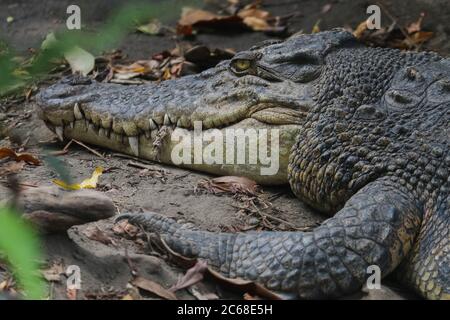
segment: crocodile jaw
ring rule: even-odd
[[[258,135],[263,134],[268,137],[268,149],[271,145],[271,139],[276,139],[275,135],[271,135],[272,130],[278,130],[278,154],[271,154],[272,150],[266,151],[271,160],[270,164],[262,164],[258,159],[257,163],[249,163],[249,149],[248,140],[246,140],[245,152],[246,160],[244,164],[235,162],[228,164],[224,155],[222,163],[207,164],[205,160],[200,163],[195,163],[191,154],[191,163],[174,163],[172,154],[175,147],[180,146],[180,139],[173,139],[174,127],[163,127],[157,132],[148,137],[143,134],[136,137],[129,137],[112,133],[108,136],[103,131],[96,128],[83,120],[76,120],[70,125],[55,127],[48,123],[48,127],[53,131],[62,130],[61,135],[64,139],[74,139],[129,155],[137,156],[141,158],[217,175],[225,175],[244,176],[250,178],[263,185],[279,185],[287,183],[287,168],[291,149],[296,140],[299,129],[299,125],[285,125],[273,126],[262,123],[254,119],[247,119],[228,127],[219,130],[223,137],[231,130],[241,129],[246,130],[250,128],[254,129]],[[200,145],[202,153],[211,142],[203,140]],[[273,174],[262,174],[264,169],[268,170],[271,166]],[[217,129],[207,129],[202,134],[207,134]],[[224,139],[223,154],[226,150],[226,139]],[[185,130],[187,134],[192,136],[193,131]],[[194,143],[192,143],[192,151],[194,151]],[[238,140],[234,140],[235,147]]]
[[[269,175],[261,173],[267,165],[256,163],[216,164],[192,163],[184,163],[176,165],[219,175],[234,175],[245,176],[265,184],[281,184],[287,182],[287,165],[290,151],[295,141],[298,130],[309,108],[309,102],[302,100],[306,95],[301,86],[288,82],[270,83],[252,76],[239,78],[229,73],[226,68],[219,66],[194,76],[189,76],[156,84],[133,86],[127,86],[94,82],[80,83],[61,82],[46,89],[37,96],[38,113],[50,129],[54,131],[60,139],[75,139],[117,151],[168,164],[174,164],[171,155],[178,143],[170,138],[172,131],[179,127],[191,132],[196,122],[201,122],[204,130],[218,130],[225,136],[228,129],[255,129],[258,136],[268,133],[263,130],[278,130],[279,162],[279,170]],[[245,148],[246,158],[249,158],[249,150]],[[203,147],[209,144],[204,142]]]

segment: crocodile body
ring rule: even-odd
[[[295,293],[302,298],[320,298],[339,297],[360,289],[370,275],[368,268],[374,264],[380,268],[382,278],[395,271],[402,282],[428,299],[450,299],[450,246],[449,185],[450,60],[431,53],[401,52],[397,50],[365,47],[344,31],[333,30],[312,35],[298,35],[284,41],[265,43],[238,54],[231,60],[201,74],[150,86],[124,87],[105,84],[56,84],[40,94],[38,101],[42,118],[61,138],[69,137],[153,159],[156,155],[145,148],[155,150],[153,129],[178,126],[191,130],[191,121],[202,120],[206,129],[231,127],[280,128],[285,136],[283,148],[289,148],[288,156],[280,155],[281,172],[274,177],[257,176],[256,171],[248,166],[195,166],[191,168],[220,174],[229,173],[245,175],[267,184],[288,182],[297,197],[311,206],[332,216],[312,232],[213,233],[186,229],[170,219],[154,213],[126,214],[119,217],[142,225],[149,230],[158,232],[173,249],[187,256],[199,257],[227,276],[256,280],[271,289]],[[167,141],[158,149],[160,161],[171,162],[164,154],[172,146]],[[132,137],[127,144],[123,137]]]

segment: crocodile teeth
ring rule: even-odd
[[[64,141],[64,136],[63,131],[64,131],[62,126],[56,126],[55,128],[55,132],[58,137],[60,141]]]
[[[70,122],[69,125],[71,129],[74,129],[74,126],[75,122]]]
[[[104,137],[106,137],[106,132],[104,128],[99,128],[99,133],[98,131],[99,136]]]
[[[149,119],[149,123],[151,131],[152,130],[157,130],[158,128],[157,124],[156,123],[153,119]]]
[[[139,141],[137,136],[132,136],[128,137],[129,144],[134,155],[138,157],[139,155]]]
[[[177,123],[176,124],[177,127],[181,127],[182,125],[182,123],[181,119],[178,119]]]
[[[169,126],[172,124],[172,123],[169,116],[167,115],[169,114],[165,114],[164,117],[164,125]]]
[[[74,108],[74,115],[77,120],[79,120],[83,119],[83,114],[82,114],[78,103],[75,103]]]

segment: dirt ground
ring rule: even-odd
[[[243,204],[230,196],[219,196],[203,193],[195,193],[194,188],[200,180],[211,176],[152,163],[151,167],[163,170],[157,173],[132,166],[136,160],[124,158],[112,152],[93,147],[102,154],[102,158],[79,146],[72,145],[68,153],[59,157],[67,166],[74,180],[78,181],[90,176],[95,167],[101,166],[108,170],[101,177],[98,189],[112,198],[119,212],[137,212],[149,210],[165,214],[183,222],[190,222],[203,229],[213,231],[238,231],[253,225],[255,230],[261,227],[261,221],[240,211],[237,207]],[[118,237],[111,232],[112,222],[107,220],[73,228],[68,235],[47,236],[43,238],[47,265],[77,265],[81,267],[83,286],[78,295],[79,299],[97,299],[120,298],[130,293],[130,264],[125,258],[125,249],[139,275],[152,280],[167,288],[174,284],[184,271],[170,263],[154,255],[143,255],[150,251],[132,241]],[[39,47],[46,34],[62,26],[66,17],[65,8],[74,1],[36,1],[3,0],[0,4],[0,27],[2,37],[20,52]],[[321,30],[345,26],[355,27],[366,18],[365,9],[371,1],[338,1],[326,0],[280,1],[263,1],[265,8],[275,15],[283,16],[293,12],[299,14],[289,21],[289,29],[309,32],[319,19]],[[0,131],[3,135],[0,144],[17,146],[26,142],[26,151],[42,157],[45,150],[60,150],[64,147],[36,116],[32,97],[30,102],[12,103],[0,102]],[[420,12],[427,12],[423,29],[436,32],[436,36],[425,47],[445,54],[449,54],[450,14],[447,0],[380,1],[403,26],[418,19]],[[264,188],[265,195],[272,203],[271,213],[297,227],[313,227],[326,218],[299,202],[287,187],[280,188]],[[129,56],[130,60],[145,59],[153,54],[176,46],[173,37],[152,37],[134,32],[127,36],[118,47]],[[270,37],[256,31],[237,34],[200,34],[191,42],[206,44],[211,47],[232,48],[239,51]],[[82,8],[82,24],[94,30],[104,22],[109,13],[128,1],[108,0],[89,1],[79,0],[77,4]],[[47,166],[27,166],[18,174],[22,183],[32,186],[50,185],[56,174]],[[177,292],[178,298],[194,299],[197,291],[212,292],[223,298],[242,298],[242,293],[230,293],[210,280],[189,289]],[[97,227],[114,239],[114,245],[106,245],[86,237],[87,229]],[[51,283],[51,299],[67,299],[64,281]],[[9,190],[1,183],[0,188],[0,200],[9,197]],[[277,221],[276,226],[280,230],[293,228]],[[401,298],[405,296],[388,293],[383,298]],[[333,5],[327,13],[320,13],[325,4]],[[140,291],[140,297],[152,299],[156,297]],[[389,18],[382,16],[382,24],[390,23]],[[5,22],[8,16],[15,17],[12,23]],[[168,24],[175,25],[177,15]],[[0,282],[6,275],[0,271]]]

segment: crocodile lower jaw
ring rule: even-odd
[[[174,141],[171,136],[174,131],[173,127],[167,126],[161,126],[158,130],[154,130],[148,135],[129,136],[117,134],[112,131],[108,131],[96,127],[86,120],[77,120],[65,126],[54,126],[46,121],[47,126],[58,135],[59,139],[74,139],[98,146],[145,159],[171,165],[175,165],[172,159],[172,149],[179,144],[179,140]],[[229,127],[219,129],[225,138],[228,129],[243,129],[254,128],[259,135],[262,129],[269,133],[273,129],[278,130],[278,144],[279,148],[278,161],[278,169],[275,174],[261,175],[261,168],[267,168],[267,165],[262,165],[259,160],[256,164],[248,164],[248,142],[245,149],[247,161],[243,164],[229,164],[225,163],[219,164],[193,163],[176,164],[178,166],[216,175],[231,175],[248,177],[263,185],[278,185],[287,183],[287,166],[291,148],[295,141],[298,133],[299,125],[268,125],[251,118],[239,122]],[[210,143],[203,141],[202,149]],[[207,130],[202,133],[212,132]]]

